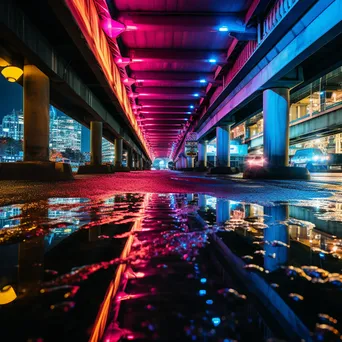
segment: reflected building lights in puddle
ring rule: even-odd
[[[215,308],[218,302],[209,290],[213,279],[202,273],[201,263],[197,261],[201,252],[207,245],[211,234],[215,233],[236,236],[237,241],[250,241],[247,253],[239,254],[239,246],[236,247],[236,253],[246,264],[246,270],[259,274],[263,277],[271,277],[279,271],[289,278],[305,280],[314,285],[318,283],[338,288],[342,286],[342,276],[329,264],[332,257],[337,263],[342,256],[342,242],[340,233],[342,210],[340,204],[327,199],[320,201],[301,201],[293,203],[276,203],[266,206],[235,201],[224,198],[217,198],[207,195],[183,194],[121,194],[110,198],[94,200],[78,198],[56,198],[33,204],[8,206],[0,208],[0,253],[5,251],[5,245],[17,245],[21,252],[21,259],[16,256],[21,274],[27,276],[29,263],[36,265],[36,274],[30,278],[21,277],[26,281],[20,285],[17,279],[6,282],[13,284],[13,290],[20,295],[17,289],[24,287],[33,291],[41,281],[42,273],[53,279],[45,282],[42,289],[45,294],[61,291],[65,291],[64,301],[53,304],[53,310],[71,311],[78,301],[67,300],[77,295],[78,289],[94,272],[112,267],[122,267],[122,273],[127,282],[147,282],[158,274],[172,275],[175,270],[168,258],[176,258],[192,268],[187,274],[187,281],[196,280],[197,287],[192,290],[198,301],[202,301],[207,311]],[[60,274],[52,270],[44,270],[44,254],[59,245],[63,239],[83,229],[89,230],[89,242],[125,239],[131,241],[131,251],[122,257],[79,267],[66,274]],[[159,293],[151,290],[132,293],[121,291],[116,298],[119,305],[133,305]],[[138,222],[140,228],[133,233],[125,231],[112,235],[104,234],[100,227],[114,225],[129,225]],[[204,316],[213,329],[226,323],[224,317],[217,311]],[[290,251],[301,248],[302,257],[310,264],[292,268],[288,265],[297,256]],[[295,291],[286,294],[287,298],[297,305],[304,305],[306,301],[306,294]],[[225,298],[249,299],[232,288],[231,290],[223,293]],[[282,281],[269,283],[274,291],[283,291]],[[158,332],[158,326],[150,321],[146,328],[152,333]],[[145,307],[151,312],[155,311],[156,305],[148,303]],[[189,335],[197,337],[196,333],[190,322]],[[126,339],[135,339],[135,332],[126,334]],[[161,259],[151,269],[150,263],[157,258]],[[32,258],[22,259],[25,253],[31,253]],[[28,282],[36,282],[36,286],[30,287]],[[208,330],[208,336],[214,333]]]

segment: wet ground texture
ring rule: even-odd
[[[107,309],[109,320],[103,336],[105,342],[130,340],[191,341],[262,341],[270,339],[318,341],[340,341],[342,328],[342,277],[341,273],[342,243],[342,207],[341,184],[335,180],[331,183],[320,180],[308,182],[251,182],[240,179],[220,179],[176,172],[153,172],[120,175],[78,178],[74,183],[63,182],[59,186],[39,183],[2,182],[0,217],[0,312],[2,337],[7,341],[88,341],[97,325],[99,313],[104,312],[103,303],[108,289],[115,288]]]

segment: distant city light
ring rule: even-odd
[[[194,109],[194,106],[192,105],[190,105],[190,109]]]
[[[196,93],[194,94],[193,95],[193,96],[198,97],[200,96],[198,95],[200,94]]]
[[[201,79],[200,82],[201,83],[206,83],[206,80],[205,79]]]
[[[206,283],[207,281],[207,279],[205,278],[201,278],[200,281],[202,283]]]
[[[213,300],[209,299],[206,301],[206,304],[211,305],[213,304]]]
[[[220,32],[227,32],[228,31],[228,27],[226,26],[221,26],[219,29]]]
[[[214,325],[214,326],[218,326],[221,322],[221,319],[218,317],[214,317],[213,316],[212,321]]]
[[[202,296],[206,295],[206,290],[202,289],[200,290],[199,291],[199,295]]]
[[[209,59],[209,62],[211,63],[215,63],[218,61],[215,59]]]

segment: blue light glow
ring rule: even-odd
[[[201,79],[200,82],[201,83],[206,83],[206,80],[205,79]]]
[[[190,105],[190,109],[194,109],[194,106],[192,105]]]
[[[202,289],[200,290],[199,291],[199,295],[202,296],[206,295],[206,290]]]
[[[218,326],[221,322],[221,319],[218,317],[214,317],[213,316],[212,321],[214,325],[214,326]]]
[[[211,63],[215,63],[218,61],[215,59],[209,59],[209,62]]]
[[[200,94],[197,93],[193,94],[195,97],[199,97],[199,95]]]
[[[200,281],[202,284],[206,283],[207,281],[207,279],[205,278],[201,278]]]
[[[213,300],[209,299],[206,301],[206,304],[211,305],[213,304]]]
[[[219,29],[220,32],[227,32],[228,31],[228,27],[226,26],[221,26]]]

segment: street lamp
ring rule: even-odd
[[[23,70],[16,66],[11,65],[4,67],[1,72],[1,73],[9,82],[13,83],[17,81],[23,74]]]

